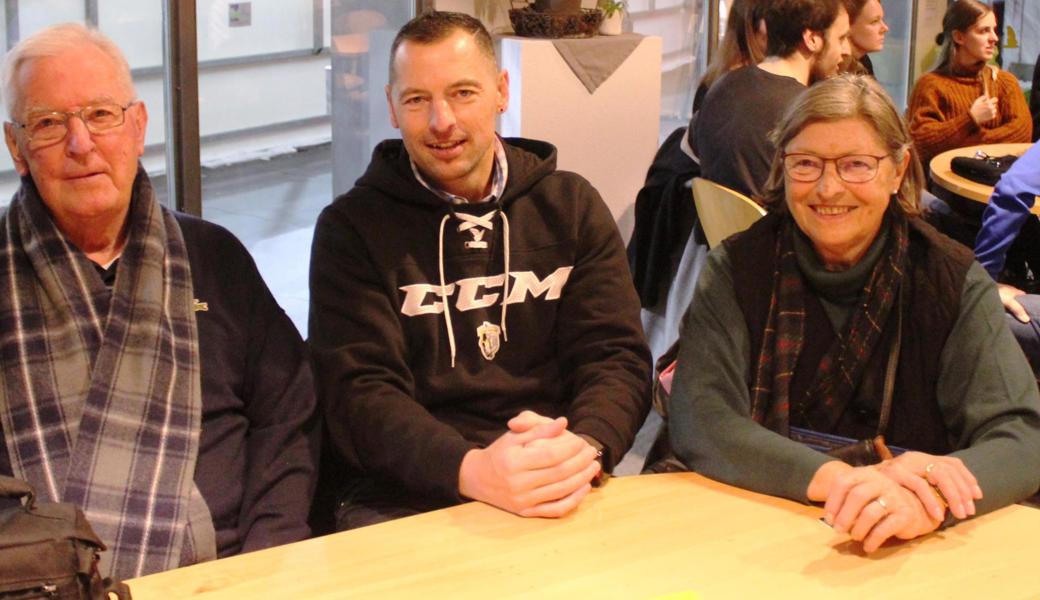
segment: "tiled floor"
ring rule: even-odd
[[[305,337],[308,306],[308,268],[313,227],[319,213],[332,200],[331,151],[327,144],[287,155],[215,169],[203,169],[203,218],[229,228],[245,245],[252,254],[265,280],[282,307]],[[638,473],[661,421],[652,414],[637,438],[634,448],[615,470],[617,476]],[[165,183],[159,179],[154,187],[163,191]]]

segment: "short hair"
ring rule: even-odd
[[[733,0],[728,14],[725,34],[717,51],[701,80],[701,85],[708,88],[723,75],[735,68],[743,65],[760,63],[764,57],[763,50],[755,45],[754,39],[757,34],[759,22],[763,20],[767,0]]]
[[[918,216],[920,193],[924,180],[923,171],[916,154],[908,128],[888,94],[871,76],[845,74],[816,83],[802,92],[790,106],[770,136],[776,148],[769,176],[764,189],[762,202],[769,207],[782,210],[785,205],[785,187],[783,157],[787,144],[809,125],[857,118],[870,125],[879,140],[889,151],[899,164],[909,151],[910,161],[902,182],[896,194],[898,207],[908,216]]]
[[[956,0],[953,4],[949,5],[943,17],[943,31],[936,36],[936,41],[941,47],[936,64],[933,70],[943,72],[949,71],[954,49],[953,32],[957,31],[964,32],[971,28],[978,20],[994,11],[989,5],[975,0]]]
[[[842,0],[844,6],[848,15],[850,23],[851,24],[856,20],[869,0]]]
[[[394,84],[396,76],[394,64],[397,51],[401,44],[408,41],[426,45],[436,43],[448,38],[460,29],[472,35],[481,53],[485,55],[493,65],[498,65],[493,41],[488,31],[478,19],[463,13],[443,11],[429,11],[414,17],[399,30],[391,45],[389,65],[389,83]]]
[[[769,0],[764,15],[767,32],[767,44],[766,53],[770,56],[788,57],[794,53],[802,42],[803,31],[807,30],[822,32],[826,30],[834,23],[842,6],[840,0]]]
[[[17,103],[21,100],[18,78],[20,69],[27,63],[37,59],[54,57],[65,51],[85,45],[93,45],[109,57],[115,65],[120,82],[132,96],[136,96],[129,65],[120,48],[109,38],[98,30],[76,23],[63,23],[46,28],[18,42],[7,54],[0,69],[0,81],[4,103],[9,118],[14,118]]]

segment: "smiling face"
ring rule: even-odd
[[[68,234],[76,234],[85,229],[109,227],[114,222],[121,226],[128,210],[139,157],[143,154],[147,112],[139,101],[128,108],[122,125],[98,134],[91,134],[80,119],[73,117],[68,119],[68,133],[61,141],[39,147],[29,143],[25,130],[5,124],[5,139],[19,175],[31,175],[44,203],[61,229]],[[33,59],[24,63],[17,74],[19,97],[14,106],[13,120],[23,122],[30,113],[53,111],[69,112],[102,102],[114,102],[124,107],[133,100],[133,93],[120,78],[118,67],[108,55],[92,44],[83,44],[50,57]]]
[[[850,36],[852,55],[858,59],[868,53],[881,51],[884,47],[885,35],[889,29],[884,20],[884,10],[879,0],[868,0],[855,20],[851,25]]]
[[[860,260],[878,233],[891,196],[899,187],[910,159],[909,153],[905,153],[903,162],[896,163],[870,124],[860,119],[845,119],[840,121],[811,123],[805,127],[785,146],[784,153],[805,153],[828,159],[851,155],[887,156],[880,161],[877,174],[872,180],[862,183],[848,183],[839,178],[834,161],[826,162],[821,178],[811,183],[798,182],[785,175],[784,184],[786,205],[798,226],[811,240],[819,258],[829,269],[844,270]]]
[[[508,100],[508,78],[480,48],[472,35],[462,30],[458,30],[443,40],[428,45],[405,40],[393,56],[395,79],[386,89],[392,125],[399,129],[406,149],[424,177],[445,191],[472,200],[481,200],[490,181],[495,151],[495,119],[498,112],[505,110]]]
[[[957,59],[962,65],[969,66],[982,62],[987,62],[993,58],[996,50],[996,45],[999,39],[996,30],[996,18],[994,13],[991,11],[981,16],[967,31],[952,31],[953,40],[957,50]]]

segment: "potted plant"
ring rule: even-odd
[[[581,12],[581,0],[534,0],[534,9],[541,12],[564,13],[577,13]]]
[[[624,0],[598,0],[598,6],[605,16],[599,27],[599,33],[603,35],[618,35],[622,32],[623,16],[626,6]]]

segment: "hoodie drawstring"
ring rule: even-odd
[[[489,230],[493,229],[493,218],[496,213],[501,217],[503,225],[504,250],[503,265],[503,287],[501,307],[501,326],[503,342],[508,342],[507,321],[507,312],[510,276],[510,255],[509,222],[505,212],[498,208],[496,210],[480,216],[465,214],[452,211],[444,215],[440,224],[438,242],[438,264],[440,283],[440,294],[449,343],[451,358],[451,368],[455,368],[456,350],[456,344],[450,312],[450,306],[446,282],[444,260],[444,235],[446,224],[450,217],[455,216],[464,222],[458,228],[460,232],[466,231],[478,227]],[[467,247],[485,248],[487,244],[474,235],[475,241],[465,243]]]
[[[440,293],[445,320],[448,334],[451,358],[451,368],[455,367],[456,347],[449,307],[450,305],[446,286],[444,264],[444,236],[445,226],[451,215],[450,213],[444,215],[440,224],[439,233],[438,256],[438,261],[440,281]]]

